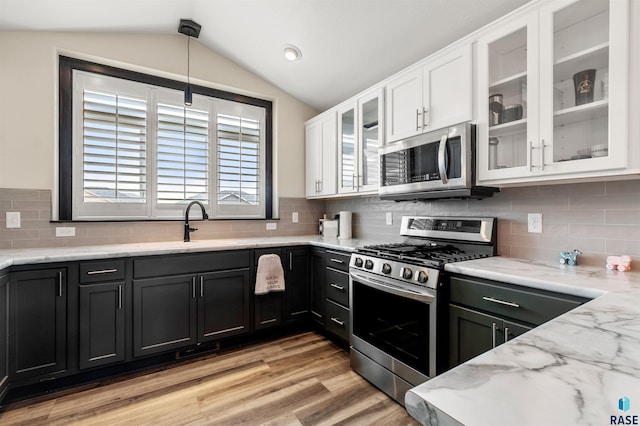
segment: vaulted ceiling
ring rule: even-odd
[[[202,26],[199,42],[256,74],[318,110],[330,107],[423,58],[465,35],[528,2],[530,0],[0,0],[0,30],[106,32],[176,34],[179,20],[183,18],[193,19]],[[288,43],[296,46],[302,51],[302,58],[292,63],[284,59],[283,50]]]

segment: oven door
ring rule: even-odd
[[[356,364],[355,370],[382,389],[376,382],[377,378],[389,372],[414,387],[436,375],[436,322],[437,292],[432,289],[409,285],[390,279],[358,270],[352,269],[350,275],[350,293],[351,303],[350,318],[352,357],[352,368]],[[371,374],[377,368],[379,372]]]
[[[471,151],[473,126],[469,124],[462,124],[446,129],[416,136],[379,149],[381,182],[379,189],[379,195],[400,194],[451,189],[462,189],[471,187]]]

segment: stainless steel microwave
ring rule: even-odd
[[[380,179],[379,194],[382,199],[407,200],[445,198],[482,198],[490,196],[499,189],[495,188],[475,186],[475,124],[463,123],[451,127],[420,135],[388,145],[379,149]]]

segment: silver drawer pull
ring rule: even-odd
[[[344,261],[339,259],[333,258],[329,259],[333,262],[341,264],[345,263],[344,262]]]
[[[334,283],[331,283],[330,286],[340,291],[344,291],[345,289],[345,287],[338,285]]]
[[[344,326],[344,321],[342,321],[337,318],[331,317],[331,320],[340,326]]]
[[[87,274],[88,275],[95,275],[102,274],[113,273],[119,271],[116,269],[105,269],[103,270],[88,271]]]
[[[508,306],[518,308],[521,306],[518,304],[513,302],[509,302],[497,299],[490,297],[482,297],[483,300]]]

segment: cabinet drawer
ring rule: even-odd
[[[86,262],[79,263],[80,275],[79,279],[81,284],[89,283],[102,282],[120,280],[124,280],[125,274],[125,260],[106,260],[108,261]]]
[[[326,297],[344,306],[349,306],[349,275],[345,272],[339,271],[331,268],[327,268],[326,273]]]
[[[349,340],[349,311],[348,309],[329,300],[327,300],[326,311],[327,317],[326,326],[328,331],[347,341]]]
[[[202,253],[187,254],[163,256],[152,256],[143,258],[135,259],[133,264],[134,270],[134,278],[162,277],[171,275],[194,274],[206,272],[247,268],[251,266],[251,250],[237,250],[235,251],[229,251]]]
[[[349,265],[351,254],[344,252],[330,250],[326,250],[326,263],[327,267],[334,268],[346,272],[348,272]]]
[[[451,277],[451,303],[462,305],[505,317],[514,319],[535,325],[539,325],[568,311],[584,303],[587,299],[545,291],[528,289],[518,286],[513,286],[497,282],[476,280],[459,277]]]

